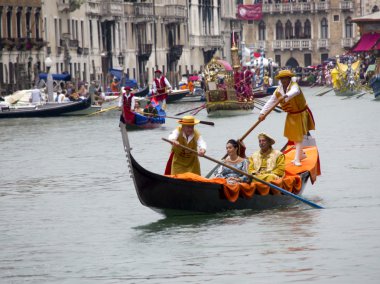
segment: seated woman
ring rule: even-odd
[[[144,110],[144,109],[141,108],[140,102],[136,100],[135,102],[133,111],[138,113],[143,114]]]
[[[223,161],[224,163],[234,167],[239,170],[244,172],[248,172],[248,160],[239,156],[238,153],[239,145],[236,140],[230,139],[226,145],[227,154],[227,158]],[[215,177],[219,177],[226,178],[228,183],[233,184],[239,182],[249,182],[250,180],[248,177],[232,170],[222,165],[214,172]]]

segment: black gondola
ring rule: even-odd
[[[185,214],[197,212],[205,212],[210,213],[221,212],[229,210],[241,210],[245,209],[258,210],[272,209],[293,204],[298,201],[292,197],[287,195],[254,195],[252,199],[247,199],[240,197],[234,202],[230,202],[225,198],[222,185],[218,184],[188,181],[173,178],[151,172],[142,167],[134,158],[131,153],[131,149],[125,124],[120,123],[121,130],[124,147],[131,172],[131,176],[133,180],[138,197],[141,203],[155,211],[166,215],[181,214]],[[300,174],[302,182],[302,187],[298,194],[301,195],[310,176],[309,172],[304,172]]]
[[[70,115],[68,114],[84,110],[91,106],[91,99],[86,99],[84,100],[61,103],[57,103],[55,102],[38,105],[32,106],[34,105],[21,107],[2,107],[0,110],[0,118],[12,118],[35,117],[50,117],[64,115]]]
[[[138,91],[134,92],[134,96],[139,97],[144,97],[148,95],[149,93],[149,88],[147,85],[146,87]]]

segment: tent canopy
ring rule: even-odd
[[[71,79],[71,75],[68,73],[64,73],[62,74],[52,74],[52,76],[53,80],[60,81],[70,81]],[[39,75],[39,79],[47,81],[47,73],[40,73]]]
[[[363,52],[371,50],[375,47],[380,40],[380,33],[378,33],[374,32],[376,33],[371,33],[363,34],[358,42],[359,43],[356,43],[352,50],[354,52]]]

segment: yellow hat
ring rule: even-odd
[[[274,77],[277,79],[279,79],[287,77],[292,77],[296,75],[289,70],[282,70]]]
[[[196,119],[192,116],[185,116],[177,122],[180,124],[185,125],[191,125],[189,126],[197,124],[201,121],[197,119]]]
[[[271,137],[265,133],[261,133],[258,135],[258,139],[259,138],[263,137],[268,140],[271,145],[275,144],[275,140]]]

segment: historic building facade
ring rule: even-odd
[[[266,0],[262,5],[263,15],[261,21],[243,21],[236,17],[238,4],[252,4],[260,0],[97,0],[0,0],[0,88],[3,94],[19,89],[32,87],[38,79],[38,73],[46,70],[44,62],[48,56],[53,60],[52,72],[57,73],[68,72],[78,81],[98,80],[106,84],[109,68],[123,69],[126,76],[137,79],[140,84],[151,83],[154,70],[158,68],[165,72],[175,85],[181,74],[201,71],[214,54],[226,60],[231,61],[230,51],[233,37],[237,45],[253,46],[256,50],[263,47],[267,58],[273,58],[279,65],[302,66],[315,65],[327,58],[344,53],[358,40],[358,27],[350,22],[352,18],[374,12],[379,9],[378,0],[308,0],[296,1]]]
[[[54,0],[50,1],[34,0],[0,0],[0,36],[1,40],[0,67],[0,88],[8,92],[23,88],[32,87],[38,79],[38,73],[46,70],[44,62],[47,57],[51,57],[53,64],[50,70],[54,73],[69,72],[76,81],[98,80],[106,84],[108,79],[107,75],[109,68],[123,69],[126,76],[137,79],[140,84],[151,83],[155,69],[159,68],[170,77],[175,85],[181,74],[200,71],[213,55],[230,59],[231,33],[241,34],[242,23],[236,19],[236,4],[234,0],[119,0]],[[28,40],[27,48],[19,46]]]
[[[356,26],[351,22],[351,18],[370,13],[377,7],[374,0],[315,0],[291,1],[273,0],[271,1],[265,1],[262,5],[262,19],[255,21],[244,21],[243,38],[247,46],[254,46],[255,50],[263,47],[266,57],[271,58],[281,66],[306,66],[319,64],[328,58],[347,52],[354,44],[358,39],[358,31]],[[244,1],[245,4],[252,4],[253,1]]]

